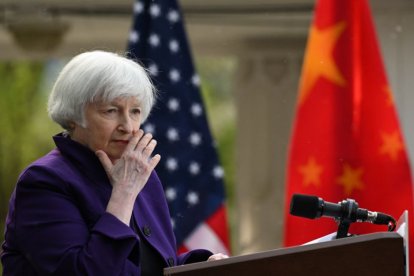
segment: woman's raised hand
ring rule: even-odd
[[[156,145],[156,140],[154,140],[151,134],[146,134],[140,129],[130,140],[124,152],[121,157],[113,163],[111,161],[105,152],[98,150],[96,154],[103,166],[110,180],[113,187],[111,197],[106,210],[111,213],[127,224],[129,224],[134,202],[138,194],[144,187],[151,173],[159,162],[161,158],[159,154],[151,157]]]

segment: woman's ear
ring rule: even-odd
[[[71,130],[75,129],[76,125],[76,123],[74,122],[69,122],[69,130]]]

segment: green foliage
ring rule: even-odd
[[[0,127],[2,130],[2,138],[0,141],[0,179],[1,215],[4,215],[5,206],[12,187],[11,183],[15,182],[17,176],[17,172],[22,166],[22,164],[31,153],[26,151],[28,140],[27,129],[31,117],[37,109],[37,89],[41,72],[42,72],[42,65],[35,63],[22,63],[18,64],[8,63],[0,65],[0,108],[2,111],[2,116],[0,116]]]
[[[31,162],[48,151],[52,148],[50,136],[45,135],[45,129],[51,129],[53,127],[46,115],[45,96],[39,89],[41,83],[43,71],[43,63],[37,62],[14,62],[0,63],[0,109],[2,113],[0,120],[1,137],[0,142],[0,228],[4,229],[5,216],[7,214],[9,198],[20,172]]]
[[[220,160],[225,172],[225,178],[227,197],[231,199],[234,181],[234,155],[235,115],[235,110],[234,103],[231,92],[231,84],[229,81],[234,71],[235,63],[232,59],[227,58],[215,59],[205,59],[199,60],[198,67],[202,80],[202,95],[207,111],[208,121],[214,138],[217,144],[219,156]]]

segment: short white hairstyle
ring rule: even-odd
[[[54,85],[48,100],[48,113],[51,119],[67,130],[71,129],[70,123],[72,122],[85,126],[84,115],[85,106],[89,103],[100,101],[111,101],[117,98],[128,97],[135,97],[140,102],[142,110],[142,123],[146,120],[155,101],[156,95],[156,91],[147,72],[141,65],[134,61],[115,53],[100,51],[92,51],[80,54],[71,59],[65,66],[60,73]]]

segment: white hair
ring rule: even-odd
[[[110,101],[120,97],[136,97],[141,104],[142,112],[142,121],[146,120],[155,101],[156,91],[145,69],[136,62],[114,53],[99,51],[92,51],[80,54],[71,59],[65,66],[60,73],[54,85],[48,101],[48,112],[51,119],[67,130],[71,130],[70,123],[73,122],[85,126],[84,115],[85,105],[99,100]]]

